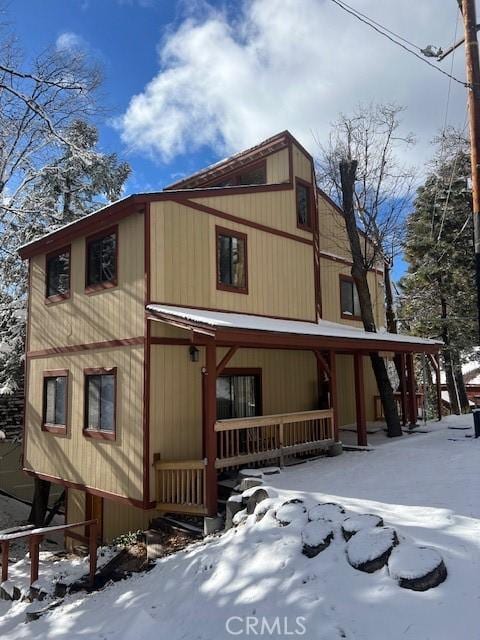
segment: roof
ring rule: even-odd
[[[316,322],[278,319],[278,318],[237,313],[216,311],[157,304],[151,304],[146,307],[153,319],[215,337],[220,342],[235,342],[249,344],[260,344],[263,340],[273,345],[286,345],[310,348],[348,348],[348,346],[358,349],[391,350],[419,352],[437,352],[442,343],[438,341],[412,336],[385,332],[371,333],[355,327],[323,320]]]

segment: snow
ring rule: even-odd
[[[358,566],[375,559],[379,557],[390,549],[395,544],[395,530],[389,527],[375,527],[377,528],[364,529],[355,534],[347,543],[347,553],[349,560],[354,566]]]
[[[325,541],[332,533],[332,522],[318,520],[316,521],[308,522],[302,531],[302,542],[311,547],[316,547],[325,543]]]
[[[378,526],[381,522],[379,516],[371,514],[362,514],[351,517],[345,519],[342,525],[343,529],[347,532],[354,533],[358,531],[366,529],[370,529]]]
[[[388,561],[388,567],[391,577],[395,579],[413,579],[425,576],[438,567],[442,560],[441,556],[436,550],[424,547],[420,547],[410,544],[402,544],[394,548]]]
[[[153,314],[152,319],[162,321],[166,319],[183,320],[189,325],[203,327],[210,327],[220,329],[242,329],[324,337],[370,340],[413,344],[420,345],[441,345],[441,342],[412,336],[382,332],[375,333],[367,332],[359,328],[320,319],[317,323],[312,322],[280,320],[275,318],[255,316],[237,313],[210,311],[193,308],[186,308],[156,304],[150,304],[145,308]],[[158,319],[154,314],[159,314]]]
[[[226,622],[235,615],[234,630],[244,629],[247,616],[263,617],[271,623],[277,617],[288,620],[292,629],[298,616],[304,618],[306,640],[444,640],[477,638],[478,634],[478,607],[480,588],[480,484],[476,482],[480,460],[480,441],[460,436],[454,440],[448,426],[472,425],[472,416],[453,416],[438,424],[430,423],[431,433],[397,438],[371,452],[347,452],[335,458],[324,458],[288,468],[268,480],[279,496],[259,504],[256,511],[268,507],[267,515],[257,522],[256,513],[245,518],[244,524],[221,535],[212,536],[183,551],[159,560],[147,574],[135,575],[95,593],[68,595],[63,604],[37,621],[23,625],[27,603],[0,602],[0,637],[4,640],[157,640],[222,640],[228,637]],[[313,559],[302,555],[301,528],[294,526],[281,527],[273,516],[276,506],[299,496],[309,510],[320,503],[334,502],[343,506],[349,515],[375,513],[398,532],[401,546],[412,545],[433,548],[443,557],[449,576],[440,586],[422,593],[400,588],[386,567],[370,575],[351,568],[345,556],[346,543],[338,530],[328,548]],[[245,632],[236,637],[246,638]]]
[[[276,512],[276,518],[282,525],[286,526],[292,523],[299,525],[303,525],[307,520],[306,511],[306,507],[302,504],[294,502],[289,503],[285,503],[278,508]]]
[[[308,518],[310,521],[321,520],[327,520],[335,523],[339,523],[344,521],[346,517],[344,511],[341,506],[333,503],[323,503],[315,506],[308,511]]]

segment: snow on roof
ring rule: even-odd
[[[206,326],[219,329],[244,329],[248,330],[334,338],[360,339],[423,345],[441,345],[442,343],[438,341],[412,336],[385,332],[371,333],[355,327],[323,320],[318,323],[292,320],[284,320],[268,317],[226,312],[213,311],[156,304],[149,304],[146,309],[153,313],[185,321],[193,325]]]

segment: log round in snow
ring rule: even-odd
[[[442,558],[436,550],[424,547],[420,547],[409,544],[402,544],[393,550],[388,561],[388,567],[390,575],[398,583],[400,587],[417,591],[424,591],[437,586],[443,582],[447,576],[447,570]]]
[[[347,558],[350,565],[357,569],[371,574],[386,565],[393,548],[398,544],[398,538],[394,529],[387,527],[376,527],[369,529],[364,529],[353,535],[347,544]]]
[[[336,523],[344,522],[345,518],[345,510],[341,505],[334,503],[321,503],[311,508],[308,512],[308,517],[309,521],[326,520]]]
[[[329,546],[334,536],[334,533],[332,527],[332,523],[325,520],[318,520],[314,521],[308,522],[302,531],[302,542],[303,544],[302,553],[309,558],[313,558]]]
[[[376,515],[370,514],[359,514],[345,519],[342,524],[342,531],[344,538],[348,541],[353,535],[362,530],[375,528],[376,527],[382,527],[384,523],[382,518]]]
[[[263,500],[260,504],[259,502],[255,508],[254,514],[256,518],[256,522],[260,522],[273,507],[276,501],[272,498],[267,498],[269,499]]]
[[[282,504],[277,510],[275,516],[277,520],[282,526],[286,526],[295,521],[302,523],[306,520],[306,509],[301,500],[297,499],[293,499]]]
[[[253,514],[257,505],[258,504],[269,497],[268,493],[265,489],[258,487],[254,487],[249,489],[242,494],[243,500],[246,505],[247,515]]]

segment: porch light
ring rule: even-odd
[[[189,347],[189,353],[190,361],[193,362],[198,362],[199,360],[199,350],[193,345]]]

